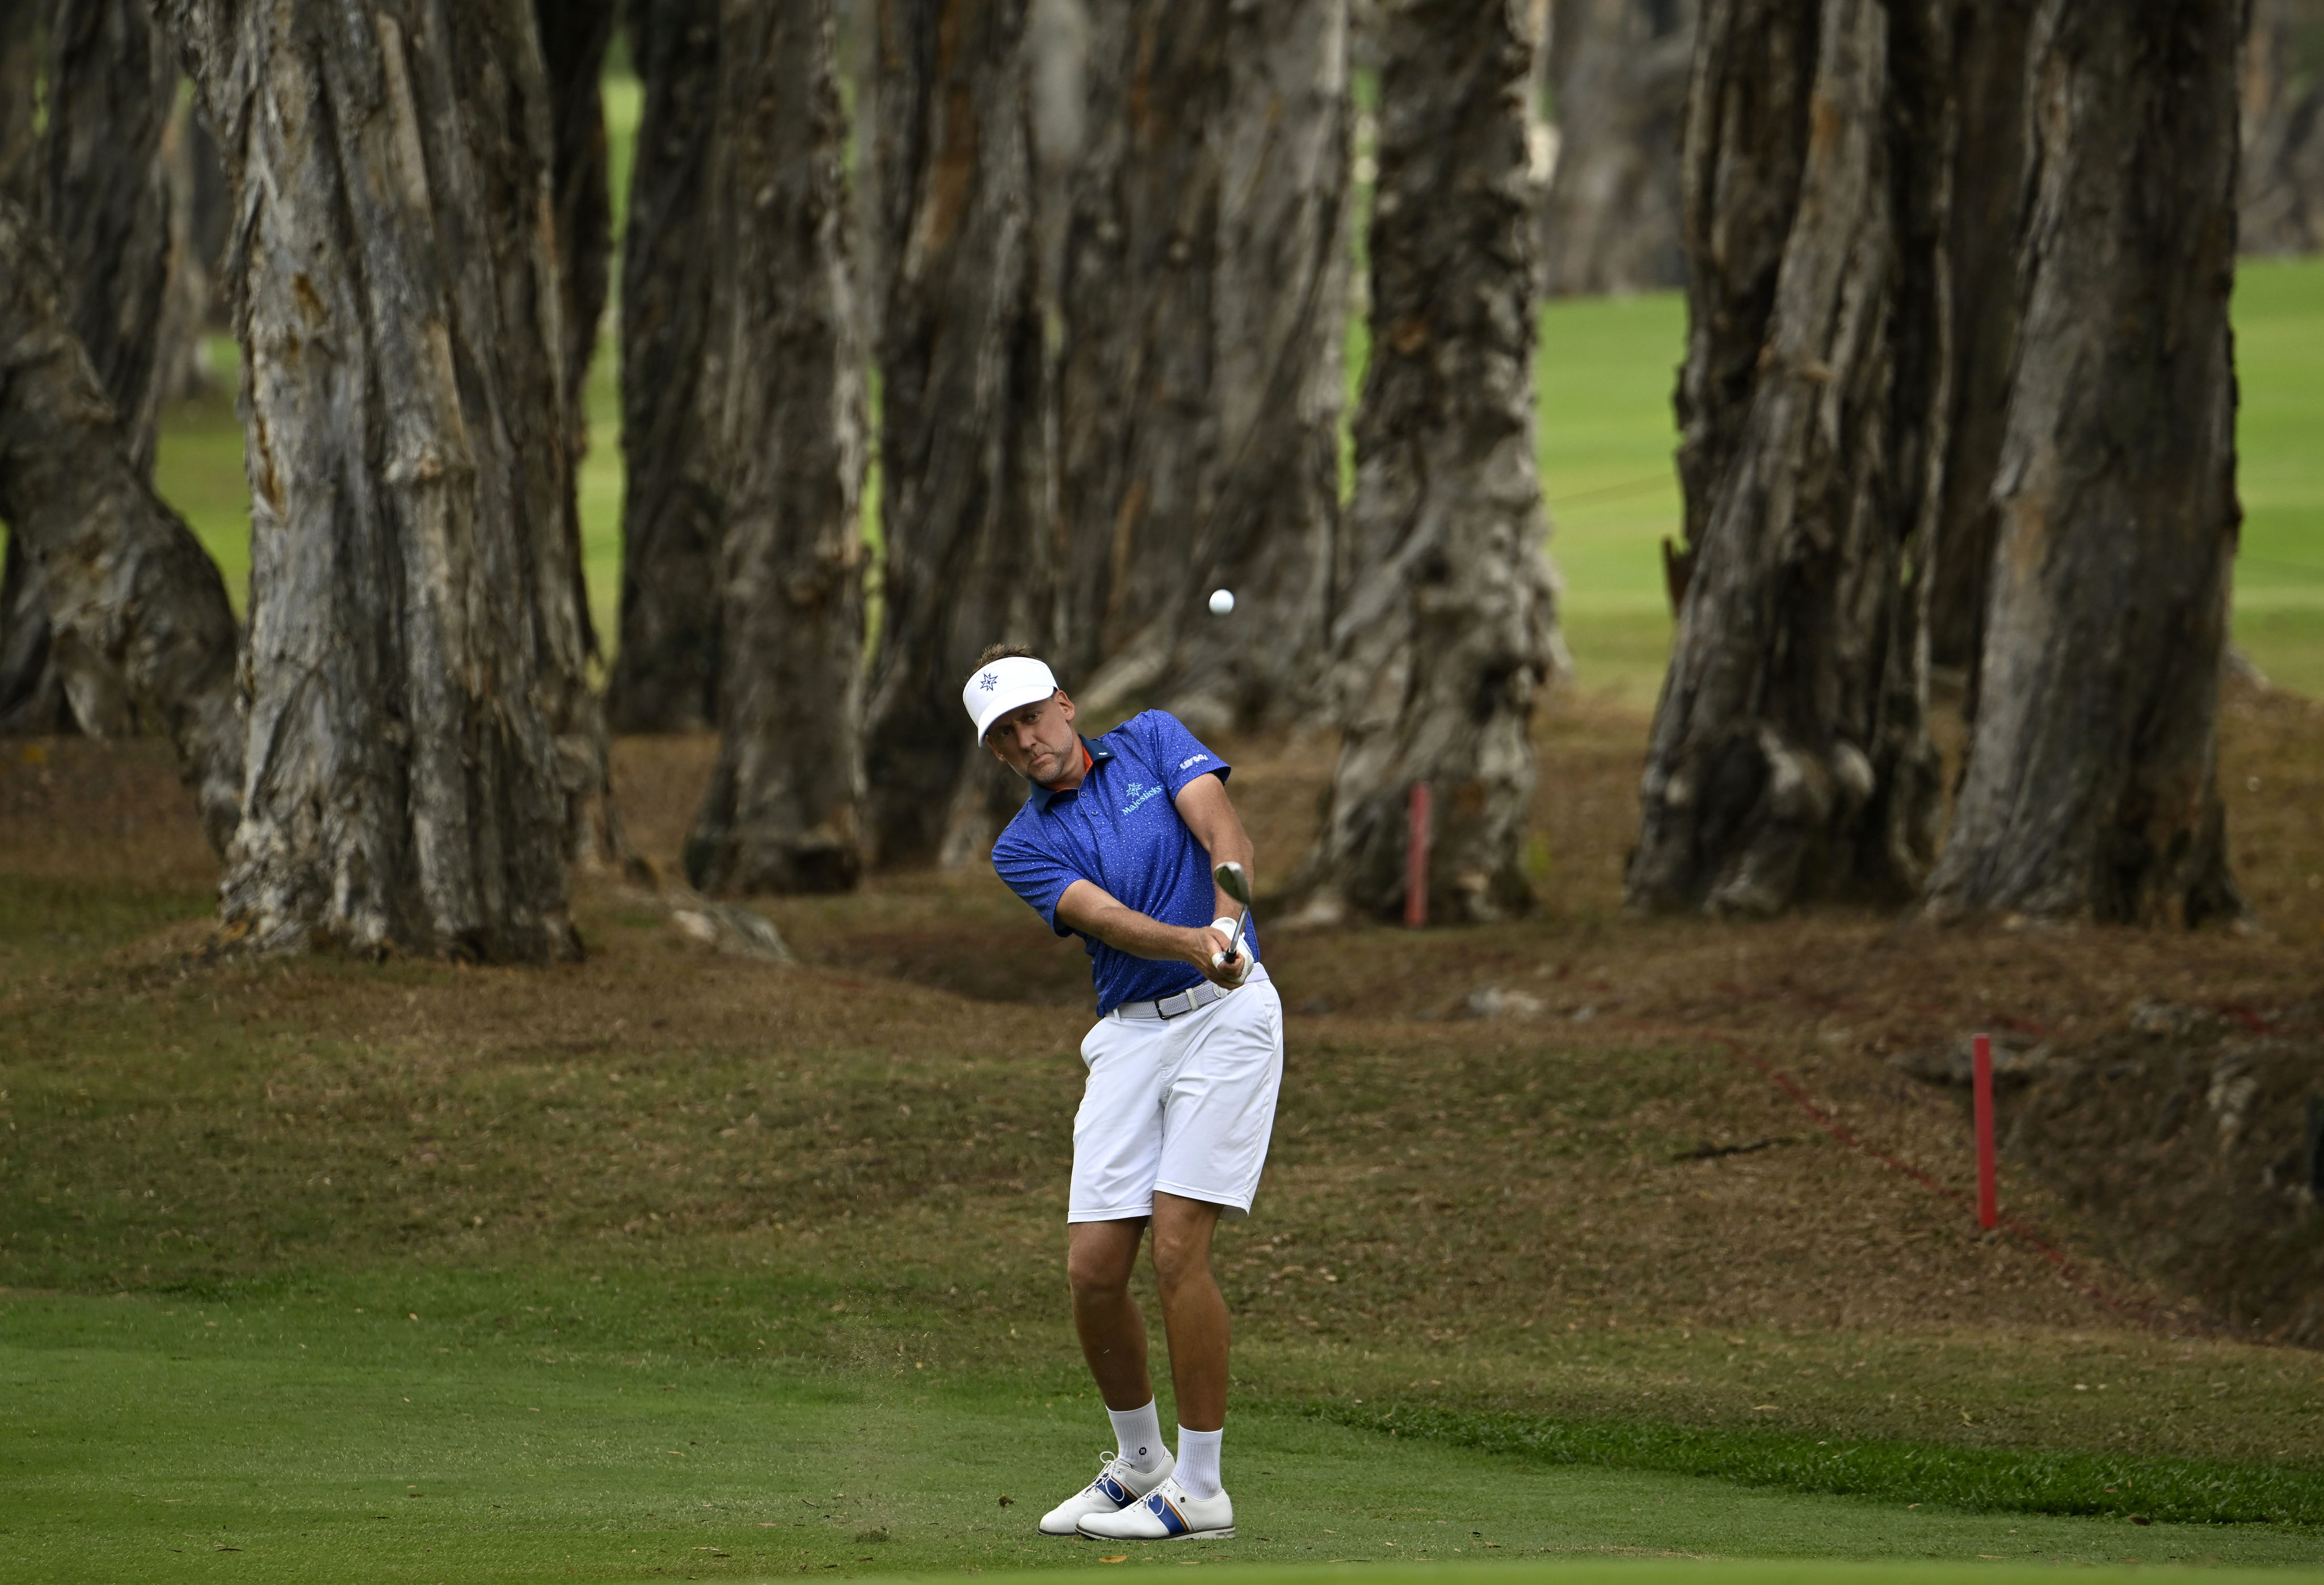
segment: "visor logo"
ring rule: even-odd
[[[989,671],[981,676],[978,686],[981,689],[989,693],[996,688],[998,680],[997,673]]]

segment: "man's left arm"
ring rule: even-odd
[[[1174,798],[1176,808],[1198,843],[1207,851],[1212,869],[1231,861],[1242,865],[1247,884],[1255,888],[1252,845],[1219,775],[1206,773],[1188,781]],[[1240,917],[1243,908],[1214,885],[1214,917]]]

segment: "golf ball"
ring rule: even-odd
[[[1232,611],[1235,602],[1234,595],[1231,591],[1222,588],[1213,592],[1209,598],[1208,608],[1213,614],[1223,616]]]

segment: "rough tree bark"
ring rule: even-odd
[[[1951,123],[1942,7],[1869,0],[1823,0],[1814,11],[1766,0],[1711,0],[1705,5],[1686,151],[1691,336],[1679,392],[1691,569],[1641,784],[1641,834],[1625,880],[1630,907],[1767,915],[1818,892],[1913,897],[1932,857],[1939,795],[1936,757],[1926,732],[1923,622],[1932,470],[1944,454],[1949,371],[1940,253]]]
[[[223,891],[227,935],[257,950],[341,946],[501,960],[538,960],[579,950],[567,911],[567,828],[575,790],[562,768],[588,759],[590,745],[559,742],[575,721],[585,659],[564,520],[565,456],[551,170],[552,111],[530,0],[380,0],[357,10],[322,0],[166,0],[164,7],[222,142],[237,195],[236,247],[228,270],[237,312],[253,502],[247,753],[242,815]]]
[[[1182,595],[1178,568],[1204,508],[1213,440],[1205,419],[1214,348],[1207,331],[1217,245],[1218,159],[1208,134],[1224,103],[1226,0],[1199,0],[1176,6],[1138,0],[1097,0],[1091,7],[1086,145],[1073,179],[1059,302],[1068,335],[1056,370],[1059,515],[1065,553],[1059,602],[1062,665],[1086,704],[1110,660]],[[1132,686],[1159,678],[1167,653],[1149,659]]]
[[[645,88],[623,246],[621,320],[622,444],[626,468],[619,640],[607,687],[606,712],[616,732],[672,732],[705,729],[716,720],[719,633],[717,493],[721,465],[700,416],[705,390],[717,385],[723,352],[710,336],[712,254],[706,242],[715,171],[712,138],[717,104],[719,0],[632,0],[629,25],[632,55]]]
[[[48,632],[45,596],[30,576],[21,544],[12,531],[0,556],[0,735],[38,735],[58,731],[70,721],[60,678],[47,663]],[[0,0],[0,196],[38,211],[38,111],[44,0]]]
[[[2238,208],[2240,248],[2250,254],[2306,253],[2324,249],[2324,60],[2301,58],[2301,32],[2307,32],[2311,51],[2324,48],[2324,6],[2316,0],[2254,0],[2242,76],[2242,164]]]
[[[878,863],[964,862],[1021,791],[969,737],[959,691],[982,649],[1001,639],[1046,645],[1052,633],[1054,546],[1044,510],[1040,409],[1044,353],[1033,281],[1029,152],[1022,77],[1023,0],[899,0],[880,9],[877,161],[884,300],[881,317],[882,606],[866,707],[867,844]]]
[[[552,105],[554,207],[563,334],[561,354],[567,464],[565,512],[586,650],[594,657],[599,650],[583,578],[578,485],[579,466],[589,447],[588,380],[606,300],[612,232],[608,158],[601,87],[604,62],[614,23],[615,0],[536,0],[535,14]]]
[[[171,285],[184,240],[173,228],[173,198],[160,153],[175,103],[178,69],[143,0],[60,0],[51,15],[46,129],[42,150],[42,217],[66,266],[75,328],[115,407],[135,465],[150,474],[168,362],[161,330],[172,306]]]
[[[1929,616],[1930,662],[1973,687],[1996,527],[1991,484],[2000,451],[2017,313],[2015,240],[2024,181],[2024,147],[2026,32],[2034,0],[1952,0],[1959,134],[1953,158],[1946,275],[1950,295],[1952,401],[1932,568]]]
[[[1370,232],[1372,352],[1356,420],[1358,487],[1347,518],[1356,580],[1335,624],[1331,680],[1343,739],[1318,843],[1299,881],[1309,918],[1395,912],[1404,902],[1407,791],[1416,780],[1432,784],[1435,811],[1430,871],[1431,917],[1443,920],[1489,919],[1524,911],[1532,901],[1520,855],[1536,771],[1527,732],[1536,696],[1562,662],[1534,444],[1530,234],[1524,93],[1533,45],[1520,4],[1403,0],[1388,11],[1383,44],[1376,198]]]
[[[689,880],[710,893],[832,891],[852,888],[860,873],[862,612],[858,510],[864,463],[863,387],[846,247],[845,129],[836,87],[832,18],[827,0],[770,7],[751,0],[726,0],[721,23],[717,137],[722,151],[711,251],[717,261],[712,331],[726,353],[713,407],[731,472],[723,493],[721,751],[685,858]]]
[[[2234,379],[2228,308],[2236,244],[2236,73],[2242,7],[2193,0],[2041,0],[2029,40],[2029,191],[2019,238],[2021,322],[1997,490],[2000,516],[1976,720],[1947,844],[1930,887],[1932,910],[2145,923],[2174,916],[2191,925],[2245,912],[2229,871],[2216,768],[2217,712],[2239,511],[2235,488]]]
[[[1557,136],[1557,159],[1539,224],[1541,287],[1549,295],[1630,292],[1683,286],[1687,277],[1679,223],[1681,133],[1697,23],[1698,0],[1556,0],[1552,14],[1548,67]]]
[[[176,69],[143,0],[59,0],[48,12],[43,121],[32,184],[34,206],[62,260],[69,315],[115,412],[134,468],[150,476],[161,410],[198,327],[198,308],[184,288],[189,268],[181,211],[161,155],[175,102]],[[121,678],[103,673],[69,677],[57,672],[46,595],[34,561],[11,547],[0,581],[0,724],[15,731],[83,730],[100,737],[134,732]],[[75,650],[78,664],[102,666],[92,652]]]
[[[37,204],[39,129],[38,113],[43,22],[51,0],[0,0],[0,195],[29,207]]]
[[[1107,0],[1092,10],[1090,147],[1075,178],[1060,303],[1065,341],[1056,378],[1060,502],[1070,571],[1059,607],[1065,653],[1100,715],[1150,699],[1207,731],[1285,720],[1303,705],[1326,624],[1338,502],[1337,444],[1348,157],[1346,0],[1306,0],[1269,7]],[[1223,624],[1206,613],[1207,594],[1222,585],[1237,592],[1238,612]]]
[[[113,408],[69,321],[60,263],[24,208],[0,196],[0,514],[10,525],[10,546],[38,570],[64,677],[116,679],[128,703],[170,733],[212,844],[223,852],[236,825],[243,742],[235,690],[236,627],[219,572],[188,529],[155,495],[132,456]]]

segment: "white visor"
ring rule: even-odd
[[[991,725],[1009,712],[1049,698],[1059,687],[1048,666],[1036,659],[1009,656],[980,668],[964,685],[963,699],[981,742]]]

